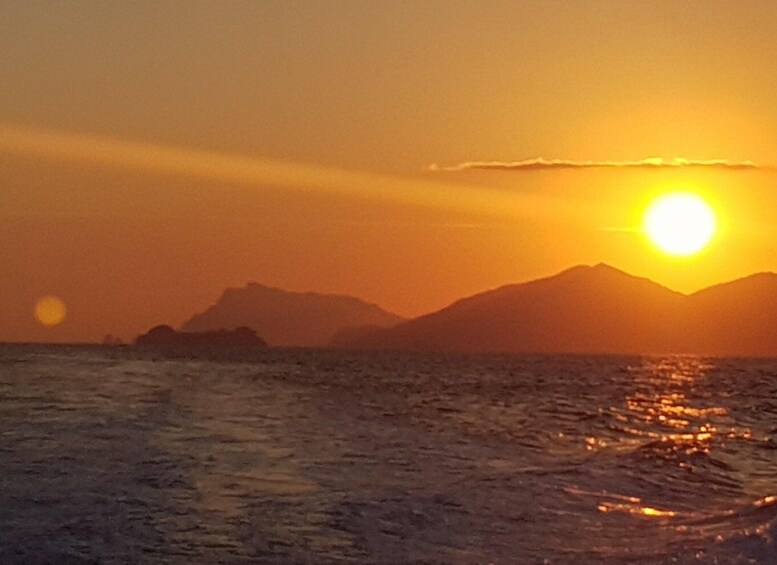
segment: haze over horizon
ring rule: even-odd
[[[58,3],[11,0],[0,4],[0,178],[0,341],[96,341],[108,332],[128,339],[158,322],[179,323],[212,304],[225,289],[253,281],[290,290],[354,295],[404,316],[418,316],[484,290],[552,275],[574,265],[605,263],[684,293],[776,268],[777,210],[773,205],[777,160],[777,38],[777,5],[770,2],[622,2],[607,0],[583,6],[567,2],[409,3],[206,2]],[[677,189],[698,194],[714,211],[717,223],[709,241],[689,256],[671,256],[643,234],[642,216],[654,198]],[[45,296],[61,298],[68,313],[59,325],[42,325],[34,316],[36,303]]]

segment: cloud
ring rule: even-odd
[[[37,129],[0,122],[0,153],[33,156],[40,158],[75,162],[116,169],[136,170],[154,174],[190,177],[214,182],[223,187],[242,187],[252,191],[275,190],[314,193],[392,203],[510,218],[579,218],[582,207],[593,206],[587,202],[549,197],[545,195],[515,194],[447,179],[418,178],[284,161],[244,155],[154,144],[72,132]]]
[[[649,158],[632,161],[594,160],[575,160],[534,158],[534,159],[512,162],[492,161],[472,161],[449,166],[441,166],[435,163],[430,166],[428,170],[454,172],[470,170],[487,170],[520,172],[525,171],[552,170],[620,168],[647,169],[708,168],[731,170],[777,170],[775,167],[768,167],[760,165],[752,161],[731,161],[720,159],[703,160],[679,158],[668,159],[658,158]]]

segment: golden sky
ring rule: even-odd
[[[460,297],[504,284],[547,275],[576,264],[605,262],[685,292],[759,271],[777,270],[777,171],[777,4],[769,0],[733,1],[354,2],[61,2],[5,0],[0,7],[0,340],[68,341],[97,340],[109,332],[127,339],[159,322],[178,323],[215,301],[223,289],[252,280],[289,289],[353,294],[401,314],[416,315],[437,309]],[[653,248],[638,230],[642,213],[652,198],[673,188],[697,191],[714,206],[721,228],[709,248],[690,258],[671,258]],[[35,318],[37,301],[56,296],[68,307],[64,323],[47,327]]]

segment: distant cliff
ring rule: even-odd
[[[216,304],[184,323],[181,328],[185,332],[231,329],[242,326],[254,327],[272,346],[326,346],[334,335],[346,328],[365,326],[389,327],[405,320],[377,306],[349,296],[291,292],[254,283],[245,287],[226,290]]]
[[[224,330],[200,332],[177,332],[171,326],[161,325],[153,328],[146,333],[136,338],[135,344],[139,346],[152,346],[168,348],[204,348],[208,349],[265,347],[267,343],[257,335],[255,331],[246,327],[241,327],[234,330]]]
[[[478,352],[587,353],[686,353],[714,355],[777,356],[777,274],[764,273],[709,288],[688,296],[672,291],[647,279],[636,277],[601,263],[593,267],[579,266],[550,277],[521,284],[509,285],[461,300],[437,312],[408,321],[388,329],[369,329],[340,333],[332,344],[338,347]]]

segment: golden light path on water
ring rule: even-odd
[[[619,516],[654,521],[657,529],[652,535],[659,535],[661,531],[693,539],[713,539],[719,542],[736,535],[765,535],[773,509],[777,504],[777,495],[762,493],[750,498],[740,491],[741,503],[726,507],[716,506],[712,501],[718,489],[739,491],[725,453],[727,441],[757,441],[750,427],[734,425],[735,418],[712,397],[691,400],[687,397],[700,379],[705,379],[714,365],[702,359],[691,357],[673,357],[662,359],[644,359],[642,364],[628,367],[633,377],[633,388],[625,397],[621,406],[612,406],[608,411],[614,422],[606,430],[619,432],[592,435],[585,438],[585,448],[590,453],[618,453],[636,463],[637,467],[659,466],[675,482],[671,484],[651,484],[642,482],[638,472],[629,485],[641,485],[639,496],[628,492],[592,491],[574,487],[566,489],[567,494],[595,501],[595,508],[602,516],[604,528]],[[679,485],[697,484],[708,484],[710,491],[710,508],[686,505]],[[600,551],[613,555],[621,551],[609,540],[601,542]]]
[[[772,439],[760,429],[750,427],[748,416],[736,413],[737,403],[730,403],[730,370],[725,360],[676,355],[648,357],[622,365],[613,381],[623,385],[596,414],[587,416],[583,438],[582,468],[595,469],[592,473],[582,472],[562,486],[563,493],[580,514],[594,513],[587,524],[586,543],[566,542],[561,546],[595,556],[596,562],[619,563],[646,556],[658,560],[676,555],[678,548],[697,547],[695,558],[702,561],[711,555],[740,553],[743,540],[771,547],[777,510],[770,458],[759,451],[771,448]],[[634,537],[624,543],[624,532],[632,532]],[[748,482],[743,477],[764,477]]]

